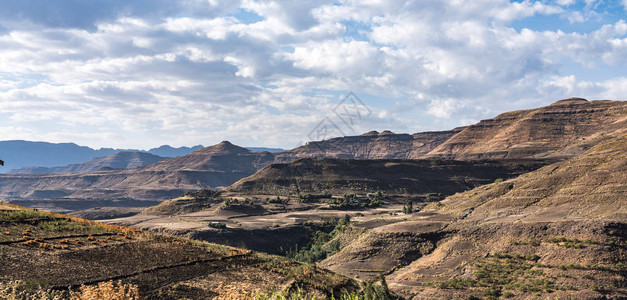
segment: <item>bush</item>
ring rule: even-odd
[[[211,227],[218,229],[223,229],[227,228],[226,224],[223,222],[212,222],[208,225]]]
[[[303,203],[306,203],[315,202],[316,200],[325,199],[331,198],[333,196],[330,194],[305,194],[303,195],[299,195],[299,201]]]
[[[410,214],[414,212],[413,204],[411,200],[404,205],[403,209],[403,213],[408,214]]]

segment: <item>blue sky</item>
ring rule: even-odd
[[[470,124],[506,111],[539,107],[567,97],[626,100],[627,84],[627,1],[569,0],[544,1],[464,0],[421,0],[313,1],[201,0],[169,1],[162,0],[120,1],[40,0],[0,1],[0,130],[3,140],[18,139],[76,143],[89,146],[146,149],[161,145],[211,145],[226,139],[240,145],[290,148],[308,141],[308,134],[326,118],[342,124],[333,110],[350,90],[361,99],[371,112],[341,132],[353,135],[372,130],[389,130],[408,133],[447,129]]]

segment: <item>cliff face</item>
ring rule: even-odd
[[[374,131],[358,136],[352,136],[340,137],[322,141],[311,142],[304,146],[299,147],[295,149],[276,153],[276,162],[288,162],[298,158],[313,158],[317,157],[340,158],[375,159],[409,159],[422,157],[455,134],[461,131],[461,128],[448,131],[428,132],[411,134],[397,134],[387,131],[380,133]]]
[[[572,98],[559,101],[551,105],[535,109],[509,112],[467,127],[428,153],[427,157],[442,157],[458,159],[496,158],[565,158],[572,157],[583,152],[592,146],[606,139],[618,136],[627,131],[627,101],[589,101],[579,98]]]

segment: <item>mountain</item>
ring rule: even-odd
[[[4,172],[14,169],[19,169],[25,167],[43,167],[45,168],[63,166],[85,162],[92,159],[109,155],[123,151],[131,151],[135,152],[140,150],[128,149],[119,149],[107,148],[93,149],[89,147],[77,145],[73,143],[60,143],[38,142],[19,140],[11,140],[9,141],[0,141],[0,156],[5,162],[5,167],[0,169],[0,172]],[[173,148],[167,145],[151,149],[147,153],[165,157],[173,157],[188,154],[203,147],[201,146]]]
[[[222,186],[227,186],[244,177],[251,175],[257,170],[273,161],[273,155],[268,152],[253,152],[227,142],[223,142],[214,146],[206,147],[184,156],[162,160],[156,163],[136,168],[120,170],[104,170],[73,174],[0,174],[0,197],[6,199],[40,199],[65,197],[78,198],[119,199],[131,198],[137,200],[163,200],[179,196],[188,191],[206,188],[214,188]]]
[[[473,161],[478,158],[505,159],[546,159],[548,163],[573,157],[600,142],[619,135],[627,129],[627,101],[591,101],[578,98],[558,101],[551,105],[539,108],[505,113],[469,126],[446,131],[418,133],[412,135],[373,131],[359,136],[342,137],[308,144],[291,150],[273,153],[253,151],[225,142],[198,150],[188,155],[166,160],[144,167],[126,170],[92,172],[78,176],[71,175],[57,176],[0,176],[0,196],[8,199],[58,197],[103,198],[120,198],[129,197],[142,200],[153,198],[157,200],[178,196],[185,191],[228,186],[272,163],[286,163],[302,158],[315,158],[322,157],[356,159],[452,159]]]
[[[460,159],[489,158],[542,158],[546,157],[569,158],[581,153],[592,146],[606,139],[618,136],[627,131],[627,102],[606,100],[590,101],[580,98],[570,98],[558,101],[548,106],[527,110],[523,110],[504,113],[492,119],[483,120],[476,124],[467,127],[428,153],[427,156]]]
[[[280,152],[275,154],[277,162],[288,162],[298,158],[311,158],[318,157],[341,158],[374,159],[410,159],[422,157],[457,133],[463,128],[457,128],[449,131],[429,132],[411,134],[396,134],[389,131],[384,131],[380,133],[376,131],[372,131],[359,136],[349,136],[334,138],[327,140],[310,142],[306,145],[291,150]]]
[[[163,145],[157,148],[150,148],[147,152],[157,156],[166,157],[176,157],[189,154],[195,151],[203,148],[202,144],[191,147],[187,147],[185,146],[177,148],[172,147],[168,145]]]
[[[102,148],[98,150],[83,146],[79,146],[73,143],[59,143],[37,142],[18,140],[12,140],[10,141],[0,141],[0,156],[5,162],[5,167],[3,171],[7,171],[11,169],[18,169],[22,167],[29,166],[49,167],[60,166],[86,161],[98,157],[114,154],[117,150],[106,148]]]
[[[533,109],[508,112],[487,120],[483,120],[476,124],[447,131],[417,133],[413,134],[396,134],[389,131],[379,132],[374,131],[358,136],[350,136],[334,138],[328,140],[311,142],[306,145],[287,151],[276,153],[277,162],[288,162],[296,158],[317,157],[372,159],[415,159],[433,157],[447,158],[460,160],[473,159],[530,158],[568,158],[581,153],[601,141],[619,135],[627,130],[627,102],[604,100],[590,101],[580,98],[571,98],[558,101],[548,106]]]
[[[277,148],[258,147],[246,147],[248,150],[253,151],[265,151],[270,152],[272,153],[285,151],[285,149]]]
[[[390,194],[426,194],[431,193],[448,195],[492,182],[499,178],[507,178],[531,171],[545,164],[539,161],[477,161],[469,162],[445,160],[393,160],[387,159],[367,160],[363,159],[307,158],[288,163],[269,165],[253,175],[240,180],[229,187],[227,191],[249,194],[274,195],[295,195],[308,193],[312,194],[374,193],[380,190]]]
[[[95,158],[85,162],[59,167],[52,167],[48,168],[44,167],[24,167],[16,170],[12,170],[6,173],[13,174],[29,174],[62,173],[71,173],[93,171],[100,170],[104,168],[115,169],[120,169],[133,168],[154,163],[166,159],[162,157],[148,153],[140,152],[122,151],[107,156]]]

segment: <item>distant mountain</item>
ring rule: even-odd
[[[105,168],[114,169],[121,169],[132,168],[150,164],[166,159],[166,158],[148,153],[135,151],[122,151],[107,156],[95,158],[85,162],[58,167],[53,167],[49,168],[45,167],[25,167],[7,172],[10,174],[22,174],[69,173],[95,171]]]
[[[245,147],[251,151],[265,151],[270,152],[272,153],[285,151],[285,149],[278,148],[274,148],[258,147]]]
[[[5,163],[4,167],[0,168],[0,172],[6,172],[13,169],[19,169],[25,167],[42,167],[46,168],[62,166],[85,162],[92,159],[109,155],[123,151],[136,151],[147,152],[134,149],[122,149],[104,148],[96,149],[71,143],[60,143],[38,142],[19,140],[12,140],[8,141],[0,141],[0,157]],[[148,153],[164,157],[174,157],[188,154],[203,147],[199,146],[174,148],[169,146],[162,146],[158,148],[149,149]],[[36,171],[39,168],[30,168]]]
[[[162,146],[148,150],[148,154],[149,153],[163,157],[176,157],[189,154],[195,151],[203,148],[202,144],[191,147],[185,147],[185,146],[177,148],[172,147],[168,145],[162,145]]]
[[[5,171],[12,169],[18,169],[27,166],[49,167],[60,166],[86,161],[97,157],[109,155],[119,151],[114,149],[104,148],[97,150],[84,146],[80,146],[73,143],[59,143],[37,142],[18,140],[12,140],[10,141],[0,141],[0,156],[5,162],[5,167],[0,170]]]
[[[114,199],[132,198],[136,200],[163,200],[180,196],[185,192],[206,188],[213,188],[230,185],[236,181],[252,174],[262,167],[271,163],[274,158],[270,152],[253,152],[225,141],[214,146],[206,147],[184,156],[166,159],[152,164],[136,168],[119,170],[105,170],[82,173],[56,174],[0,174],[0,199],[45,199],[65,197],[71,198]]]

